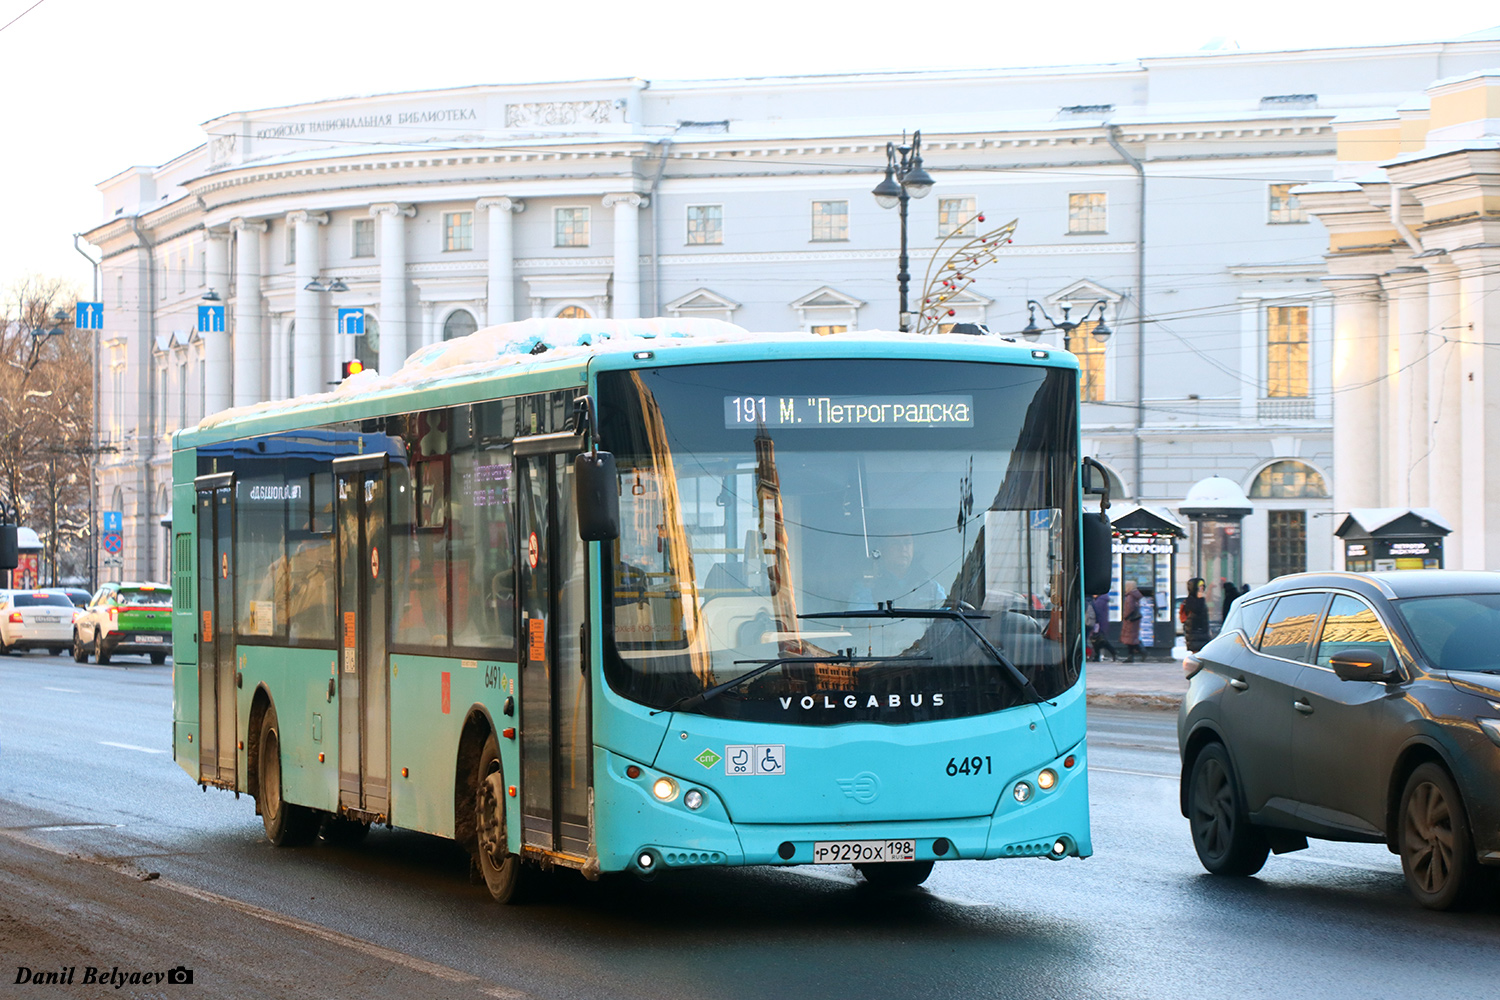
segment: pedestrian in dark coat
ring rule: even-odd
[[[1144,658],[1144,652],[1140,647],[1141,594],[1135,580],[1126,580],[1123,585],[1124,591],[1121,607],[1121,625],[1120,640],[1126,651],[1125,663],[1134,662],[1137,654]]]
[[[1187,596],[1181,607],[1180,618],[1184,631],[1185,647],[1191,652],[1198,652],[1209,640],[1209,617],[1206,596],[1206,581],[1202,578],[1193,578],[1188,581]]]
[[[1107,593],[1097,595],[1090,601],[1094,612],[1094,621],[1091,628],[1089,640],[1094,652],[1095,661],[1102,661],[1104,652],[1108,652],[1110,659],[1118,661],[1119,657],[1108,637],[1109,609],[1109,597]]]

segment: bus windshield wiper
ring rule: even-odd
[[[1034,703],[1047,703],[1024,674],[974,626],[973,621],[991,617],[984,614],[967,615],[957,607],[931,608],[896,608],[893,601],[878,603],[876,608],[870,610],[818,613],[799,615],[799,619],[821,620],[887,618],[951,620],[961,622],[1025,695]]]
[[[898,662],[929,661],[931,657],[924,656],[908,657],[860,657],[849,654],[832,654],[821,656],[790,656],[767,660],[750,659],[733,661],[735,665],[758,664],[755,668],[727,681],[706,689],[701,692],[680,698],[668,707],[650,712],[651,716],[670,712],[695,710],[725,691],[752,679],[778,666],[795,663],[834,663],[850,665],[875,662],[881,663]]]

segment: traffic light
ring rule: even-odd
[[[342,378],[346,379],[355,374],[362,372],[364,368],[363,362],[357,359],[342,362]]]

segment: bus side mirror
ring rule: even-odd
[[[612,541],[620,536],[619,487],[614,456],[610,452],[598,451],[581,453],[574,461],[575,496],[580,538],[585,541]]]
[[[1113,566],[1113,529],[1106,513],[1084,513],[1082,517],[1082,569],[1084,593],[1091,595],[1109,592],[1112,586]]]
[[[0,571],[14,570],[19,565],[18,536],[17,526],[12,524],[0,524]]]
[[[1113,532],[1107,512],[1110,505],[1108,473],[1103,466],[1091,457],[1084,457],[1081,471],[1084,494],[1100,496],[1100,511],[1096,514],[1084,513],[1082,519],[1082,564],[1085,594],[1092,595],[1109,592],[1113,582]],[[1094,471],[1098,472],[1098,483],[1094,483]]]

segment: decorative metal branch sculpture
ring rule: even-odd
[[[973,284],[975,272],[998,259],[998,248],[1011,242],[1018,223],[1017,219],[986,233],[972,237],[950,253],[939,267],[937,263],[948,244],[967,230],[973,222],[985,222],[984,212],[979,212],[956,227],[940,242],[931,259],[924,280],[923,289],[916,332],[926,334],[938,332],[941,323],[956,315],[952,303],[956,296]]]

